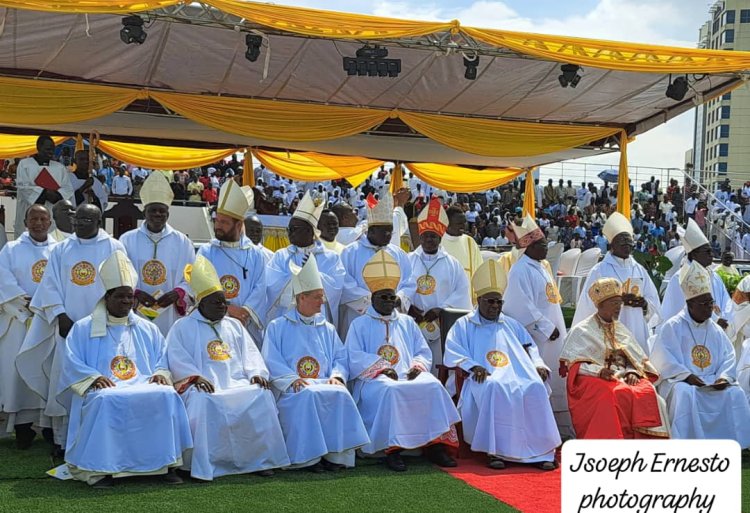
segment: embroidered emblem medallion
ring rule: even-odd
[[[166,280],[167,271],[166,268],[162,262],[158,260],[153,259],[146,261],[141,270],[141,275],[144,283],[148,285],[155,286],[163,284]]]
[[[711,362],[711,355],[710,351],[706,346],[702,345],[697,345],[693,347],[691,352],[692,362],[695,366],[701,369],[704,369],[710,366]]]
[[[225,293],[227,299],[232,299],[236,298],[239,294],[240,290],[240,282],[235,276],[231,275],[225,275],[220,278],[221,285],[224,289]]]
[[[434,293],[436,288],[436,281],[434,277],[429,274],[420,276],[417,280],[417,293],[421,295],[430,295]]]
[[[76,285],[85,286],[93,284],[96,278],[96,271],[93,265],[85,260],[74,265],[71,270],[71,279]]]
[[[47,265],[47,259],[41,259],[33,264],[31,268],[31,273],[33,282],[38,283],[40,282],[42,278]]]
[[[546,290],[545,290],[548,302],[553,304],[557,304],[561,303],[562,299],[561,298],[558,290],[554,283],[548,282],[546,286]]]
[[[313,357],[309,356],[305,356],[297,362],[297,371],[300,378],[307,378],[316,379],[319,375],[320,369],[320,365],[317,360]]]
[[[112,359],[110,366],[112,374],[117,378],[124,381],[133,378],[138,371],[134,362],[126,356],[117,356]]]
[[[494,367],[499,368],[506,366],[510,362],[506,354],[500,351],[493,350],[487,353],[486,358],[489,364]]]
[[[231,358],[230,349],[228,345],[224,342],[220,340],[214,340],[209,342],[207,346],[207,351],[209,356],[211,360],[218,361],[223,361],[227,360]]]
[[[384,344],[377,349],[377,354],[392,365],[396,365],[400,360],[400,355],[398,350],[395,346],[388,344]]]

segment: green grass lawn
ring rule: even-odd
[[[407,459],[410,471],[397,474],[370,460],[358,460],[356,469],[334,473],[314,474],[304,471],[277,472],[276,477],[236,476],[222,478],[207,484],[162,485],[157,478],[135,478],[118,480],[112,490],[95,490],[82,483],[71,481],[60,481],[43,475],[52,466],[45,443],[37,441],[30,451],[16,451],[11,439],[0,440],[0,512],[101,513],[179,512],[238,513],[249,511],[255,512],[342,513],[353,511],[384,512],[491,512],[508,513],[517,511],[420,460]]]

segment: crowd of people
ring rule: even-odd
[[[273,252],[262,246],[262,222],[254,209],[257,190],[227,178],[219,187],[212,240],[194,249],[191,240],[168,224],[175,182],[159,171],[148,174],[139,189],[145,222],[117,240],[104,231],[96,193],[77,195],[66,168],[52,160],[54,144],[42,136],[36,155],[18,162],[17,186],[23,230],[0,253],[0,419],[20,450],[30,447],[39,432],[74,478],[102,489],[124,476],[156,474],[168,484],[246,473],[271,476],[276,468],[329,472],[356,466],[356,457],[378,457],[392,471],[406,471],[405,451],[415,451],[441,467],[457,466],[452,454],[461,443],[486,456],[488,467],[500,470],[511,464],[526,464],[552,471],[561,441],[572,438],[686,438],[733,439],[750,448],[750,325],[750,279],[742,281],[733,300],[713,270],[711,244],[690,213],[680,242],[687,258],[661,300],[647,272],[632,257],[638,242],[633,220],[611,211],[612,191],[600,205],[590,186],[577,207],[598,223],[608,251],[587,277],[571,330],[566,327],[555,277],[546,259],[551,227],[543,222],[555,217],[542,189],[539,220],[515,214],[517,184],[468,200],[407,180],[407,186],[391,195],[385,175],[366,181],[356,196],[342,185],[317,185],[293,199],[287,230],[290,245]],[[485,214],[484,230],[503,223],[492,215],[510,213],[502,232],[515,251],[484,259],[475,234]],[[408,248],[408,219],[416,220],[416,249]],[[256,184],[277,190],[261,168]],[[75,170],[89,169],[81,156]],[[452,371],[456,385],[444,379]]]

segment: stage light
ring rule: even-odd
[[[581,80],[581,75],[577,72],[581,69],[578,65],[570,64],[561,64],[561,70],[562,74],[558,78],[560,85],[564,88],[569,87],[575,88]]]
[[[683,100],[688,90],[689,86],[687,77],[679,76],[669,84],[665,93],[667,97],[674,100],[679,101]]]
[[[468,80],[475,80],[477,77],[477,73],[479,61],[479,55],[477,54],[471,59],[465,56],[464,55],[463,62],[466,68],[464,77]]]
[[[247,34],[246,37],[246,41],[247,49],[245,55],[246,59],[251,62],[256,62],[259,56],[260,56],[263,37],[259,35]]]
[[[147,38],[147,34],[143,28],[144,21],[140,16],[132,15],[133,16],[128,16],[122,19],[122,23],[123,27],[120,32],[121,41],[126,44],[143,44]]]
[[[343,68],[349,76],[364,76],[397,77],[401,71],[401,59],[388,59],[388,49],[377,46],[370,46],[366,45],[356,51],[356,57],[343,57]]]

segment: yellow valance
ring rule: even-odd
[[[205,4],[272,29],[309,37],[357,40],[381,40],[416,37],[441,32],[461,32],[475,39],[496,47],[507,48],[522,54],[553,61],[623,71],[667,73],[711,73],[740,72],[750,69],[750,52],[742,52],[660,46],[488,29],[464,27],[456,20],[449,22],[429,22],[397,19],[237,0],[204,0]],[[180,0],[0,0],[0,6],[13,8],[66,13],[101,13],[124,14],[178,5]]]
[[[109,155],[127,163],[151,169],[157,169],[180,170],[209,165],[217,162],[234,154],[237,150],[233,148],[225,149],[202,149],[129,143],[110,141],[99,141],[98,148]]]
[[[36,153],[36,146],[37,136],[0,134],[0,158],[4,159],[19,158],[30,156]],[[56,146],[69,138],[64,136],[57,136],[52,138]]]
[[[284,177],[307,182],[346,179],[352,186],[356,187],[369,178],[376,169],[385,163],[381,161],[362,157],[357,157],[330,155],[312,152],[292,152],[256,150],[252,153],[263,165],[272,171]]]
[[[427,183],[440,189],[453,192],[461,192],[468,193],[485,191],[499,186],[509,182],[524,172],[521,168],[487,168],[480,170],[461,166],[430,163],[406,163],[406,168]]]
[[[497,157],[515,157],[545,154],[575,147],[608,137],[619,132],[620,128],[592,126],[562,125],[470,118],[399,111],[398,114],[402,121],[422,134],[447,146],[466,152],[481,155]]]

